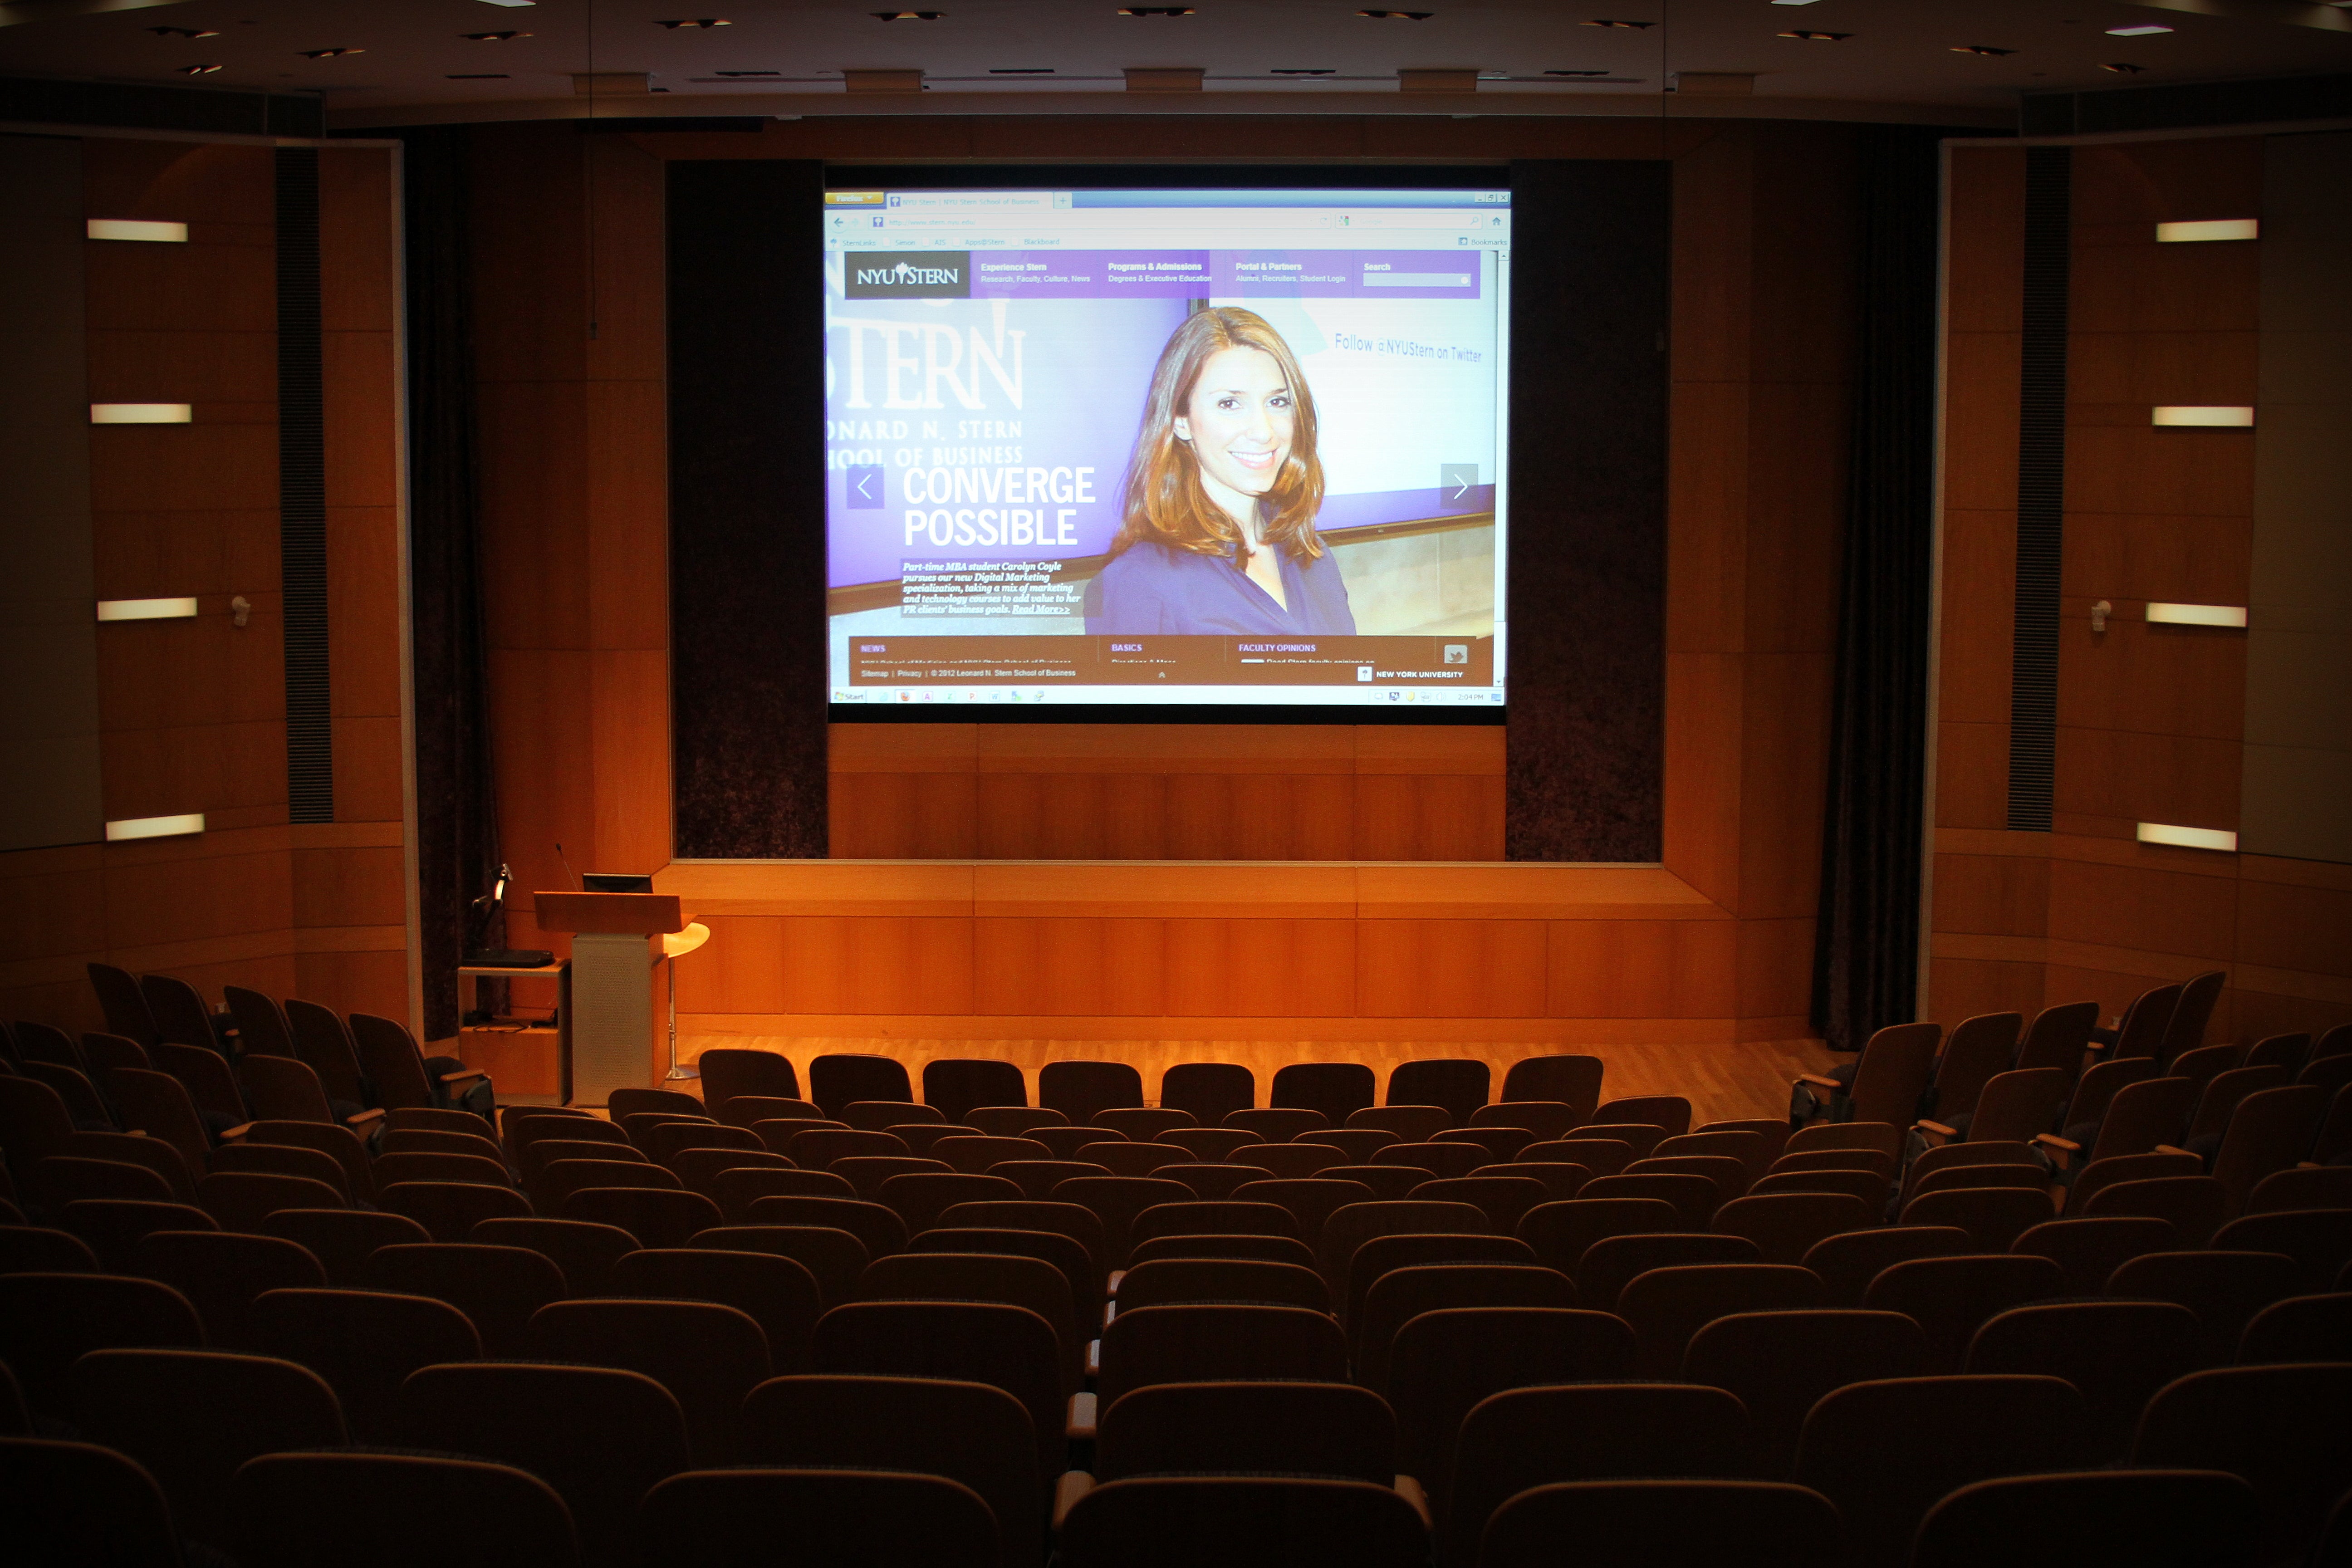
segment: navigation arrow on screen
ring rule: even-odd
[[[845,470],[846,505],[849,510],[881,510],[886,502],[884,471],[880,465],[851,465]]]
[[[1477,464],[1446,464],[1441,466],[1440,488],[1446,505],[1465,502],[1479,483]]]

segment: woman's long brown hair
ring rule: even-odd
[[[1293,429],[1287,458],[1264,499],[1275,509],[1264,530],[1265,539],[1304,563],[1325,552],[1314,525],[1324,495],[1324,479],[1317,454],[1315,406],[1297,360],[1281,336],[1262,317],[1244,309],[1224,307],[1196,310],[1172,333],[1157,363],[1125,480],[1122,523],[1108,553],[1114,558],[1138,542],[1149,541],[1198,553],[1247,558],[1248,533],[1208,497],[1192,446],[1175,436],[1174,420],[1184,413],[1207,359],[1226,348],[1245,347],[1266,353],[1276,360],[1294,404]]]

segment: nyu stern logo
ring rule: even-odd
[[[849,299],[970,299],[971,275],[969,252],[860,253],[852,252],[845,257],[845,296]]]

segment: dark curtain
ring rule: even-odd
[[[1836,1049],[1858,1049],[1875,1028],[1915,1017],[1921,888],[1922,814],[1932,563],[1932,506],[1940,130],[1874,127],[1863,137],[1861,296],[1832,727],[1811,1008],[1811,1025]]]
[[[821,858],[827,854],[827,692],[824,556],[823,164],[782,159],[671,163],[667,165],[671,628],[675,854],[680,858]]]
[[[1671,244],[1671,168],[1664,161],[1541,161],[1513,163],[1512,364],[1506,853],[1512,861],[1657,861],[1663,838],[1667,326]]]
[[[479,560],[468,226],[468,132],[463,126],[404,131],[412,621],[419,880],[425,1034],[427,1040],[452,1037],[459,1029],[457,967],[468,945],[504,946],[502,921],[479,934],[472,931],[471,901],[489,889],[500,858],[488,721]]]

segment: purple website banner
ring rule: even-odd
[[[1256,250],[1181,251],[1073,251],[1045,249],[972,252],[971,297],[977,299],[1180,299],[1222,297],[1475,300],[1480,297],[1481,268],[1477,251]]]

